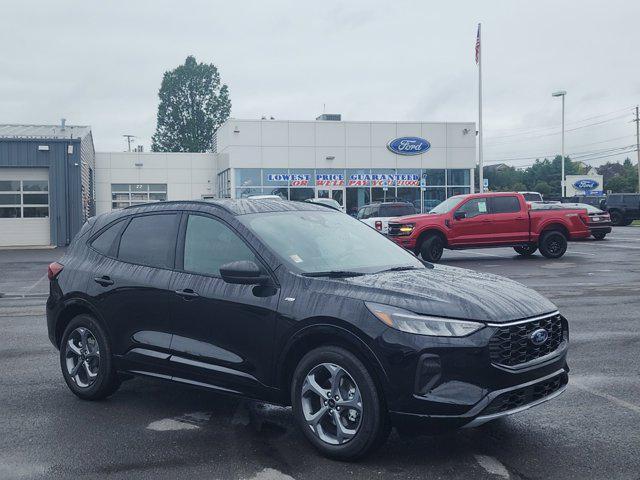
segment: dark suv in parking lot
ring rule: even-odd
[[[81,399],[98,400],[115,392],[123,379],[139,374],[293,407],[294,418],[309,441],[325,455],[345,459],[360,457],[384,441],[392,425],[402,429],[473,426],[526,409],[561,394],[567,383],[568,324],[553,304],[532,290],[505,278],[452,267],[427,265],[371,228],[345,214],[313,204],[272,200],[214,200],[210,202],[170,202],[131,207],[92,218],[75,238],[63,259],[49,266],[50,292],[46,307],[49,338],[59,351],[62,374],[70,390]]]
[[[606,201],[606,209],[610,215],[612,224],[615,226],[625,226],[629,225],[635,220],[640,219],[640,194],[634,193],[618,193],[608,195]]]

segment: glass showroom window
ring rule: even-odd
[[[444,187],[426,187],[423,193],[423,212],[428,212],[440,203],[446,199],[446,193]]]
[[[229,174],[230,176],[230,168],[219,173],[217,177],[218,181],[218,195],[222,198],[228,198],[231,196],[230,181]]]
[[[263,194],[263,189],[258,187],[259,188],[249,187],[244,187],[242,188],[236,188],[236,196],[235,198],[239,199],[248,198],[252,196],[259,195]]]
[[[423,177],[425,181],[426,186],[445,186],[445,169],[424,169],[423,172]]]
[[[45,218],[49,216],[49,204],[48,181],[44,180],[0,180],[0,218]]]
[[[447,186],[470,186],[470,169],[449,169],[447,172]]]
[[[236,187],[258,187],[262,185],[261,176],[261,169],[257,168],[252,168],[248,169],[235,169],[235,179]]]
[[[125,208],[132,205],[136,205],[153,202],[163,201],[167,200],[167,184],[112,184],[112,208]]]

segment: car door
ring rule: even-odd
[[[238,285],[225,283],[220,275],[220,267],[229,262],[247,260],[255,262],[268,274],[268,269],[254,249],[245,242],[238,232],[221,218],[201,213],[185,213],[182,220],[177,251],[176,271],[171,278],[170,313],[172,335],[170,363],[179,371],[173,379],[201,383],[214,388],[251,395],[270,382],[270,377],[279,289],[273,286]]]
[[[529,219],[528,210],[526,204],[521,204],[519,198],[514,195],[501,195],[489,197],[489,208],[491,213],[492,225],[492,233],[496,243],[505,243],[510,244],[515,243],[528,242],[529,238]]]
[[[174,212],[157,213],[137,215],[118,222],[98,233],[91,241],[91,247],[99,254],[93,266],[92,276],[88,283],[87,293],[103,318],[112,341],[112,351],[121,369],[158,372],[166,368],[171,335],[168,316],[169,298],[168,289],[172,271],[180,215]]]
[[[476,197],[469,199],[457,208],[454,212],[452,217],[449,221],[450,228],[449,241],[450,245],[478,245],[491,242],[492,238],[491,219],[488,205],[488,201],[486,197]]]

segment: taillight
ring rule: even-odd
[[[382,229],[382,221],[375,221],[375,229],[381,231]]]
[[[49,281],[50,280],[54,280],[60,273],[63,269],[64,267],[65,266],[57,262],[52,262],[48,267],[48,272],[47,272]]]

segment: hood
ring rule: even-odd
[[[447,214],[417,214],[415,215],[411,215],[399,217],[391,218],[389,220],[390,223],[402,223],[419,222],[423,223],[427,220],[431,219],[435,222],[439,222],[437,221]]]
[[[330,280],[347,284],[350,288],[349,295],[363,300],[396,306],[422,314],[499,323],[507,322],[545,314],[557,310],[556,306],[537,292],[519,283],[500,276],[454,267],[435,265],[433,269],[424,269],[384,273],[341,279]]]

